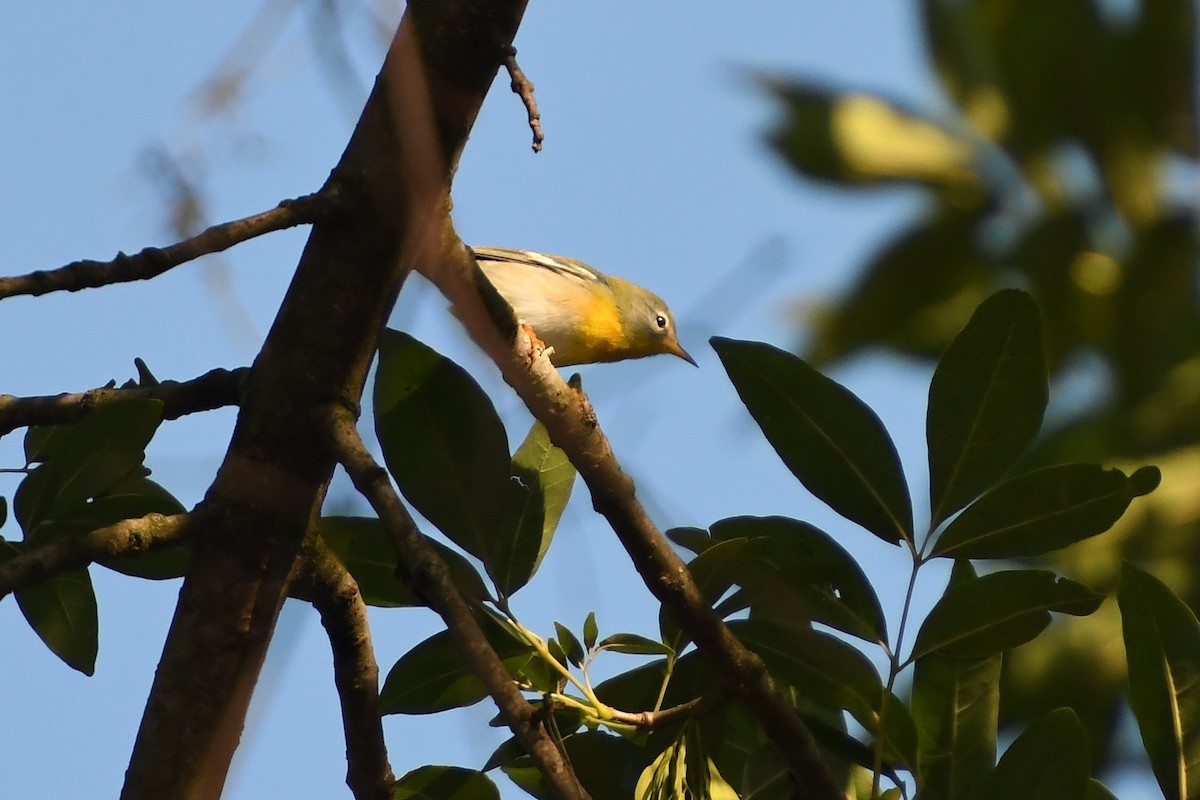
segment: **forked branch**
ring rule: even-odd
[[[485,637],[468,604],[452,581],[447,565],[425,541],[402,502],[392,487],[385,470],[374,461],[358,434],[354,417],[348,410],[340,409],[334,411],[330,430],[338,460],[346,470],[356,488],[372,505],[391,537],[400,560],[406,566],[415,590],[441,615],[461,656],[495,701],[506,723],[530,755],[556,797],[584,799],[588,796],[541,723],[533,708],[516,687],[500,659]]]

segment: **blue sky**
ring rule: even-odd
[[[942,102],[920,50],[915,4],[892,0],[672,4],[580,0],[570,3],[532,2],[517,40],[520,64],[535,84],[547,137],[543,153],[532,154],[523,109],[502,77],[488,97],[454,183],[455,220],[467,242],[570,254],[645,285],[669,301],[700,370],[668,357],[581,369],[602,425],[660,527],[699,525],[737,514],[784,514],[808,520],[835,534],[864,564],[889,607],[900,605],[905,558],[813,501],[778,461],[738,402],[706,339],[715,334],[795,345],[797,309],[844,289],[863,257],[920,210],[920,196],[903,191],[844,193],[794,180],[761,144],[776,111],[751,78],[757,71],[791,74],[881,91],[927,108]],[[273,39],[254,42],[260,58],[240,104],[226,117],[201,114],[197,91],[245,29],[258,5],[224,0],[201,4],[75,2],[0,3],[0,273],[11,274],[168,243],[167,205],[143,168],[156,148],[179,157],[204,193],[208,223],[243,216],[319,187],[340,153],[383,50],[364,15],[346,18],[358,88],[337,98],[318,66],[307,15],[299,12]],[[289,231],[256,241],[143,284],[6,302],[0,308],[0,392],[22,395],[80,390],[133,375],[132,358],[143,357],[159,378],[186,379],[214,367],[247,365],[259,346],[303,245],[304,231]],[[11,601],[0,604],[0,685],[6,687],[0,738],[0,770],[13,797],[116,796],[179,586],[136,581],[93,569],[100,608],[101,644],[96,676],[86,679],[42,648]],[[226,797],[345,797],[343,748],[327,644],[312,608],[290,601],[284,610]],[[603,632],[627,630],[655,636],[657,609],[579,484],[541,573],[513,602],[526,625],[549,634],[555,618],[576,629],[594,608]],[[924,495],[924,370],[870,357],[834,373],[876,409],[897,439],[918,507]],[[386,719],[392,765],[398,774],[426,762],[479,766],[504,734],[484,725],[494,711],[484,705],[434,718]],[[392,321],[465,365],[490,392],[517,446],[531,421],[489,363],[473,349],[435,292],[417,279],[406,288]],[[156,478],[189,506],[199,500],[222,456],[234,415],[223,411],[163,425],[147,456]],[[372,614],[380,670],[441,625],[424,610],[389,610]],[[20,466],[19,435],[0,440],[0,466]],[[340,478],[330,496],[338,504],[354,502]],[[399,11],[381,2],[378,13],[393,21]],[[0,481],[0,494],[11,497],[16,481]]]

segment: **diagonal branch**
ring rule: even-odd
[[[137,735],[121,795],[124,800],[215,800],[220,797],[286,591],[289,574],[323,502],[335,463],[326,429],[330,406],[357,408],[382,328],[432,222],[446,213],[449,190],[461,151],[503,58],[497,47],[510,45],[522,18],[526,0],[410,0],[369,99],[330,180],[339,186],[338,211],[314,223],[294,276],[252,370],[226,457],[205,497],[205,525],[194,536],[194,553]]]
[[[164,403],[163,419],[171,420],[193,413],[239,404],[243,385],[250,368],[243,367],[232,370],[215,369],[188,381],[165,381],[151,387],[97,388],[80,393],[25,397],[0,394],[0,437],[20,427],[76,422],[91,410],[107,405],[133,399],[158,399]]]
[[[495,701],[506,723],[537,765],[556,797],[582,799],[588,796],[553,741],[543,728],[533,708],[518,690],[498,656],[485,637],[468,604],[455,586],[445,563],[425,541],[405,507],[391,486],[386,471],[374,461],[358,434],[353,414],[343,409],[336,412],[331,431],[338,457],[358,491],[370,502],[391,536],[401,563],[406,566],[415,589],[444,620],[461,656]]]
[[[165,515],[154,513],[141,518],[126,520],[82,535],[57,538],[6,560],[0,561],[0,600],[9,593],[70,570],[113,557],[144,552],[154,547],[184,539],[190,534],[192,517],[188,514]]]
[[[57,291],[76,291],[118,283],[151,279],[177,266],[205,255],[223,251],[237,244],[267,233],[317,221],[335,211],[339,200],[336,195],[326,190],[283,201],[273,209],[240,219],[212,226],[193,237],[163,248],[148,247],[131,256],[121,252],[111,261],[80,260],[52,270],[39,270],[27,274],[0,279],[0,299],[22,295],[38,296]]]
[[[317,538],[303,556],[300,579],[311,592],[313,604],[320,616],[332,649],[335,683],[340,701],[347,756],[347,784],[357,800],[388,800],[395,780],[390,766],[383,734],[378,687],[378,668],[373,648],[366,607],[357,584],[345,567]]]
[[[426,262],[423,272],[446,296],[473,339],[485,350],[535,417],[545,424],[555,445],[564,450],[590,490],[594,508],[608,520],[652,594],[673,612],[683,629],[716,670],[727,693],[746,702],[794,775],[799,798],[806,800],[839,800],[843,795],[828,770],[810,732],[767,671],[762,661],[736,638],[702,596],[685,565],[653,523],[635,495],[634,481],[622,471],[587,399],[569,388],[547,358],[536,355],[527,336],[513,336],[512,312],[503,302],[497,307],[494,290],[481,275],[472,253],[460,240],[447,219],[441,238],[440,257]]]

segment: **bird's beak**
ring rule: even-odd
[[[697,363],[689,353],[679,344],[677,340],[672,339],[669,343],[668,352],[686,361],[695,367],[699,367]]]

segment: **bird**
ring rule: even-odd
[[[664,301],[655,294],[620,277],[608,275],[576,259],[526,250],[477,246],[471,248],[483,274],[512,307],[519,321],[529,326],[548,348],[551,363],[557,367],[624,360],[662,354],[674,355],[697,367],[696,362],[679,343],[674,317]]]

